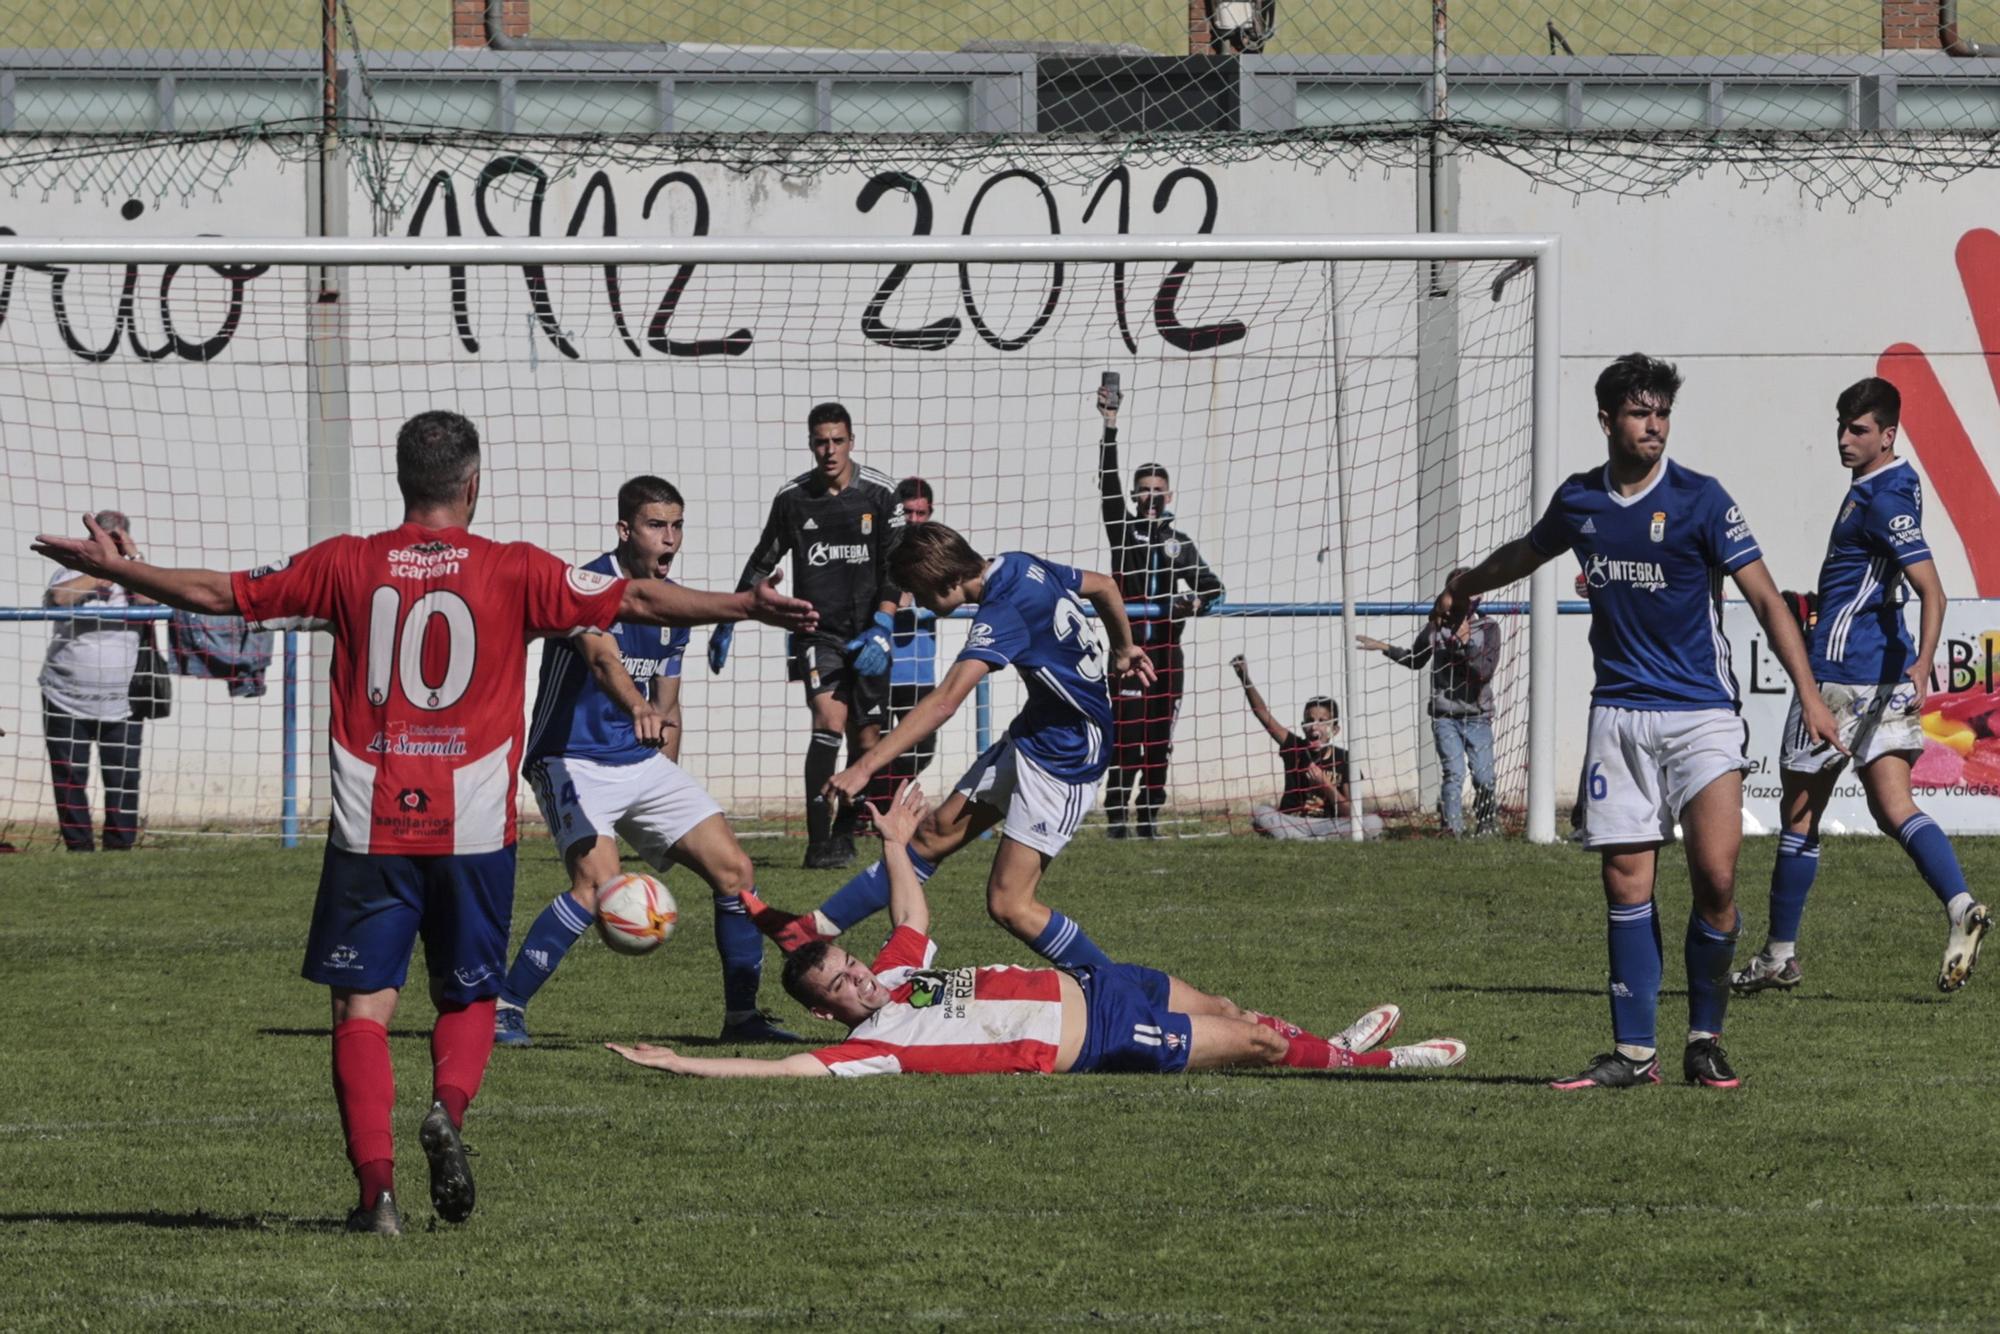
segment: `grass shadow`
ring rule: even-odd
[[[233,1216],[214,1215],[198,1210],[190,1213],[158,1210],[102,1211],[50,1210],[0,1213],[0,1226],[15,1224],[41,1224],[94,1227],[140,1226],[169,1230],[272,1231],[278,1225],[297,1230],[334,1232],[344,1229],[343,1220],[291,1218],[268,1220],[256,1214]]]

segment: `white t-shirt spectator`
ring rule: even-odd
[[[137,660],[139,641],[137,626],[130,622],[96,620],[83,616],[54,622],[39,685],[48,700],[59,709],[76,716],[98,720],[123,720],[130,715],[129,691]],[[77,608],[80,613],[94,606],[121,608],[131,605],[126,590],[114,584],[108,593],[93,590]],[[50,588],[79,576],[60,567],[48,582]]]

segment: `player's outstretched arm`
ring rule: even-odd
[[[817,625],[817,611],[810,603],[781,594],[777,591],[778,576],[774,574],[746,590],[729,593],[707,592],[659,579],[634,579],[627,582],[617,619],[664,626],[689,626],[705,624],[730,624],[750,619],[794,631],[809,631]]]
[[[646,697],[626,670],[615,637],[603,631],[589,628],[575,637],[575,644],[594,680],[607,696],[632,719],[636,739],[645,747],[660,747],[665,740],[665,718]]]
[[[907,926],[923,934],[929,934],[930,914],[926,895],[909,856],[908,845],[930,810],[921,787],[912,779],[902,784],[887,804],[870,806],[883,844],[883,865],[890,881],[889,916],[893,927]]]
[[[1922,560],[1903,568],[1903,573],[1921,601],[1919,640],[1915,659],[1906,674],[1915,687],[1915,710],[1920,713],[1929,692],[1947,601],[1934,561]]]
[[[1810,738],[1843,754],[1848,753],[1839,743],[1839,726],[1822,699],[1811,670],[1809,653],[1796,619],[1773,580],[1762,559],[1752,561],[1734,571],[1732,577],[1763,628],[1773,650],[1793,682],[1801,707],[1804,724]]]
[[[1432,625],[1448,620],[1463,601],[1511,584],[1526,577],[1549,559],[1538,551],[1525,537],[1504,544],[1475,566],[1447,582],[1444,590],[1439,594],[1431,614]]]
[[[202,569],[158,567],[123,555],[114,535],[101,528],[90,514],[83,516],[87,537],[77,538],[42,533],[31,545],[32,551],[81,574],[118,584],[130,591],[175,608],[207,615],[232,615],[238,611],[229,573]]]
[[[937,732],[955,713],[980,680],[992,669],[988,664],[968,658],[956,661],[936,689],[917,703],[893,729],[850,766],[833,776],[822,790],[825,796],[851,802],[858,801],[874,776],[892,761]]]
[[[634,1064],[682,1075],[713,1078],[742,1077],[810,1077],[831,1075],[826,1066],[808,1053],[798,1053],[775,1059],[741,1058],[708,1058],[683,1056],[667,1047],[644,1043],[629,1045],[607,1042],[606,1047]]]
[[[1106,630],[1110,651],[1110,666],[1113,677],[1135,677],[1143,684],[1153,684],[1157,674],[1149,657],[1135,644],[1121,591],[1113,579],[1101,573],[1081,571],[1079,590],[1095,609]]]
[[[1251,681],[1246,656],[1238,655],[1230,660],[1230,666],[1237,676],[1244,690],[1247,701],[1256,720],[1274,741],[1283,744],[1289,737],[1289,732],[1270,711],[1258,689]]]

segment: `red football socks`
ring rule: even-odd
[[[350,1161],[356,1170],[364,1208],[373,1207],[382,1190],[393,1190],[393,1135],[390,1124],[394,1101],[394,1078],[385,1025],[367,1019],[349,1019],[335,1026],[332,1036],[332,1064],[333,1084]]]
[[[1296,1068],[1317,1069],[1386,1068],[1392,1064],[1391,1051],[1383,1049],[1359,1053],[1310,1034],[1301,1033],[1289,1039],[1287,1053],[1282,1064]]]
[[[1272,1029],[1288,1039],[1295,1038],[1303,1035],[1310,1036],[1306,1030],[1279,1017],[1254,1011],[1248,1011],[1244,1013],[1258,1025]]]
[[[433,1098],[445,1107],[454,1125],[462,1128],[465,1110],[479,1089],[494,1045],[495,998],[489,997],[455,1009],[441,1009],[431,1035],[433,1066]]]

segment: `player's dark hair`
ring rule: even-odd
[[[825,999],[806,979],[823,964],[831,947],[831,941],[815,940],[804,945],[786,957],[781,978],[783,990],[794,1000],[808,1010],[819,1008]]]
[[[1893,383],[1878,377],[1869,377],[1855,383],[1841,393],[1836,404],[1837,417],[1843,427],[1863,415],[1872,415],[1880,428],[1886,431],[1899,425],[1901,398],[1899,390]]]
[[[396,463],[398,485],[408,507],[447,505],[460,499],[466,482],[479,463],[479,435],[473,423],[461,414],[445,410],[432,410],[415,415],[405,422],[397,434]]]
[[[986,562],[956,530],[937,522],[908,526],[889,558],[891,576],[898,587],[920,596],[939,596],[964,580],[976,577],[983,572]]]
[[[912,499],[920,498],[935,505],[935,501],[932,487],[923,477],[913,476],[904,479],[897,485],[895,493],[898,502],[906,502]]]
[[[835,423],[844,425],[852,433],[852,420],[848,410],[844,405],[836,401],[822,402],[813,407],[808,414],[807,423],[809,434],[821,425]]]
[[[1154,477],[1158,478],[1171,489],[1171,482],[1168,471],[1163,465],[1155,462],[1143,464],[1135,469],[1133,479],[1134,488],[1140,483]]]
[[[1301,716],[1303,721],[1310,721],[1310,714],[1313,709],[1323,707],[1329,711],[1330,720],[1337,723],[1339,719],[1339,711],[1337,702],[1330,696],[1315,696],[1306,701]]]
[[[645,505],[657,503],[679,506],[685,509],[685,502],[680,492],[669,482],[654,475],[641,475],[632,478],[621,486],[617,495],[617,508],[619,521],[629,523]]]
[[[1671,407],[1682,384],[1682,378],[1675,365],[1634,351],[1611,362],[1600,374],[1594,388],[1599,411],[1609,416],[1615,416],[1627,402],[1654,402]]]

